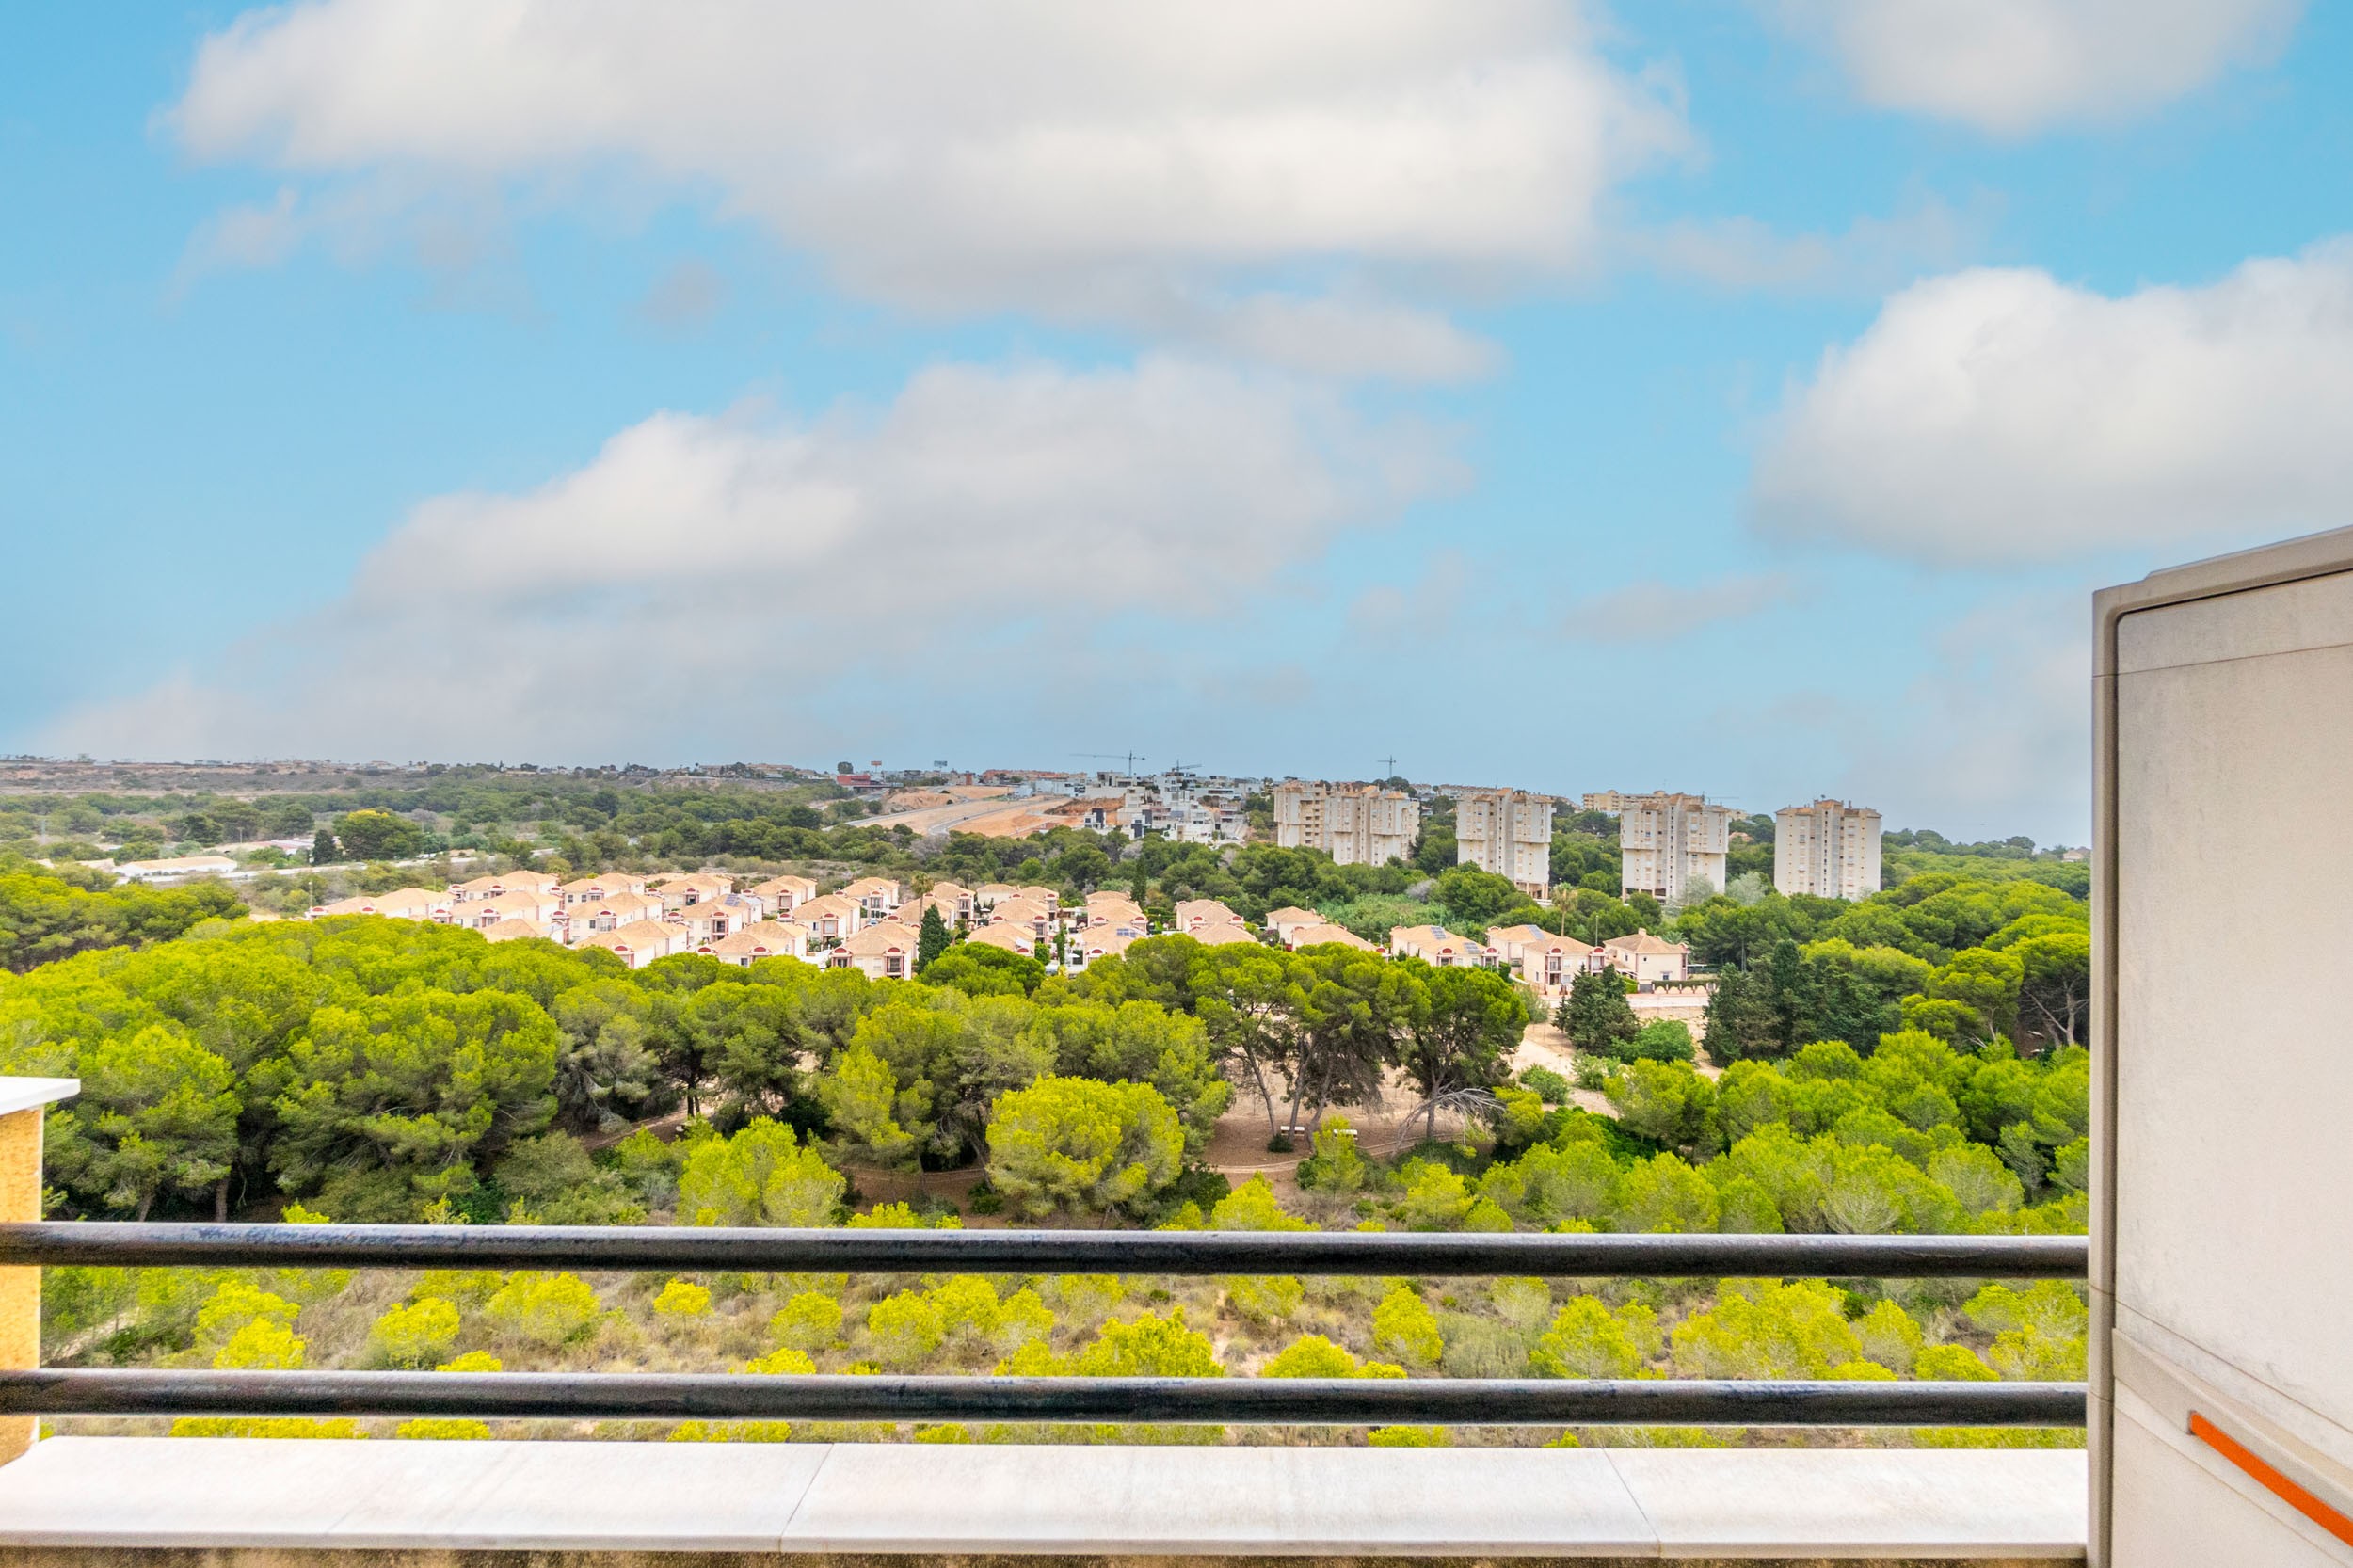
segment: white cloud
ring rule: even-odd
[[[1413,422],[1369,423],[1326,391],[1285,378],[1150,359],[1130,369],[933,367],[880,411],[840,408],[808,423],[744,408],[722,418],[664,412],[616,434],[587,464],[524,494],[449,494],[419,504],[363,564],[339,603],[260,639],[220,668],[183,674],[140,697],[75,715],[51,736],[54,744],[121,755],[338,754],[604,758],[724,738],[747,750],[828,744],[916,705],[937,721],[946,704],[977,723],[1029,710],[1042,671],[1088,655],[1089,639],[1114,618],[1212,623],[1241,615],[1347,531],[1459,479],[1442,442]]]
[[[2038,269],[1976,269],[1921,282],[1891,297],[1859,341],[1827,351],[1810,382],[1795,388],[1752,478],[1753,511],[1769,533],[1843,542],[1929,562],[1972,564],[2057,559],[2109,548],[2222,542],[2332,525],[2353,505],[2353,241],[2335,240],[2289,259],[2253,260],[2205,288],[2150,287],[2118,298],[2062,284]]]
[[[1894,824],[1929,826],[1964,840],[2028,832],[2043,842],[2083,843],[2089,839],[2090,805],[2090,658],[2087,589],[2077,593],[2041,595],[1986,604],[1962,617],[1935,639],[1932,662],[1892,712],[1848,714],[1841,738],[1851,760],[1842,788],[1849,797],[1878,805]]]
[[[1209,0],[1183,7],[1104,6],[1082,0],[861,5],[732,0],[646,7],[551,0],[325,0],[249,14],[205,41],[169,123],[188,152],[338,181],[502,183],[561,195],[648,185],[698,196],[824,258],[845,288],[904,305],[951,311],[1010,305],[1131,326],[1176,294],[1248,293],[1278,270],[1289,292],[1321,293],[1333,268],[1412,279],[1551,273],[1591,258],[1599,200],[1626,172],[1687,139],[1678,106],[1599,57],[1577,5],[1546,0]],[[1239,344],[1305,368],[1356,356],[1457,376],[1481,356],[1448,327],[1346,302],[1319,313],[1245,297],[1193,341]]]
[[[2233,66],[2265,61],[2282,45],[2303,8],[2303,0],[1780,0],[1774,8],[1792,28],[1830,47],[1866,103],[1961,122],[1991,134],[2015,136],[2068,121],[2118,121],[2161,106],[2202,87]]]
[[[1697,584],[1651,580],[1629,584],[1577,601],[1570,609],[1561,626],[1575,639],[1606,644],[1664,643],[1794,601],[1799,596],[1799,586],[1785,573],[1725,576]]]
[[[1684,277],[1721,289],[1792,294],[1878,294],[1928,271],[1947,268],[1967,258],[1992,226],[1995,201],[1981,198],[1963,212],[1931,197],[1915,202],[1890,217],[1860,216],[1842,233],[1779,233],[1759,220],[1744,217],[1669,224],[1625,234],[1619,247],[1628,257],[1670,275]]]

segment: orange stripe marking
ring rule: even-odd
[[[2353,1522],[2246,1448],[2195,1410],[2189,1416],[2189,1431],[2316,1525],[2343,1543],[2353,1546]]]

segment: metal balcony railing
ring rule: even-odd
[[[42,1369],[0,1371],[0,1415],[339,1416],[699,1419],[1322,1424],[1859,1426],[2082,1426],[2087,1416],[2083,1384],[1725,1380],[1040,1378],[944,1376]],[[933,1272],[1595,1278],[2085,1278],[2089,1260],[2085,1238],[874,1230],[648,1227],[289,1225],[22,1223],[0,1224],[0,1265],[423,1268],[764,1272]]]

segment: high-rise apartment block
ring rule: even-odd
[[[1276,784],[1272,790],[1277,847],[1316,849],[1329,852],[1336,863],[1378,865],[1410,856],[1419,831],[1420,803],[1414,795],[1369,785],[1289,781]]]
[[[1724,888],[1732,808],[1709,803],[1700,796],[1661,792],[1644,795],[1617,794],[1622,855],[1622,892],[1647,892],[1670,907],[1682,906],[1704,881],[1709,892]]]
[[[1505,877],[1529,895],[1543,897],[1548,889],[1554,802],[1549,798],[1510,790],[1464,791],[1456,796],[1456,828],[1459,862]]]
[[[1880,889],[1881,873],[1881,820],[1880,812],[1821,798],[1809,806],[1785,808],[1775,814],[1774,888],[1785,895],[1803,894],[1853,901],[1864,899]]]

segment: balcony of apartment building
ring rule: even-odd
[[[21,1563],[422,1564],[1019,1559],[1889,1562],[2085,1561],[2120,1568],[2304,1568],[2353,1562],[2353,1352],[2339,1320],[2353,1275],[2344,1220],[2353,1164],[2342,1110],[2353,1097],[2353,963],[2313,965],[2293,987],[2248,987],[2204,962],[2216,928],[2292,929],[2339,960],[2353,953],[2343,803],[2353,762],[2353,530],[2158,575],[2099,596],[2095,660],[2094,1022],[2090,1236],[1017,1231],[67,1224],[40,1222],[40,1126],[69,1080],[0,1083],[0,1547]],[[1485,1278],[2071,1279],[2087,1284],[2093,1333],[2087,1383],[1501,1379],[1084,1378],[45,1368],[38,1366],[38,1269],[48,1266]],[[612,1441],[596,1424],[695,1421],[1206,1423],[1237,1432],[1401,1424],[1585,1431],[1582,1448]],[[67,1434],[32,1441],[32,1421],[257,1416],[513,1419],[575,1423],[578,1440],[396,1442]],[[1673,1426],[1763,1432],[2082,1426],[2083,1448],[1613,1446],[1612,1430]],[[2308,868],[2303,878],[2255,884],[2237,873],[2250,848]],[[2233,805],[2258,790],[2281,808],[2251,830]]]

